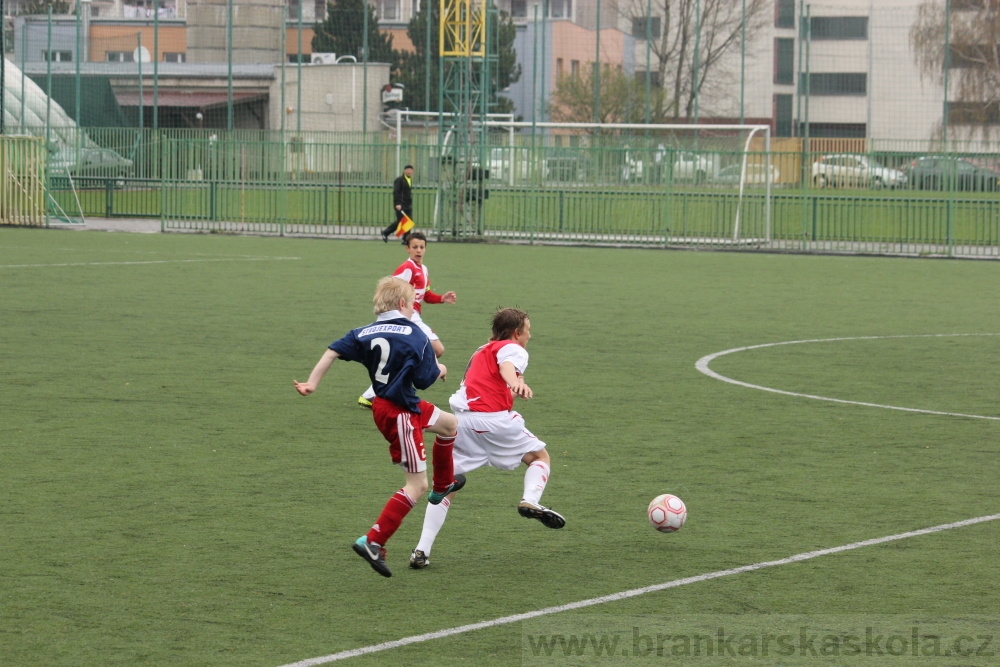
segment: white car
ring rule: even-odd
[[[722,168],[711,177],[710,182],[722,185],[738,185],[742,181],[747,185],[763,185],[769,182],[773,185],[777,183],[780,177],[780,171],[773,165],[767,165],[767,170],[763,164],[746,164],[744,172],[744,165],[738,163]]]
[[[622,173],[624,182],[639,182],[660,183],[667,177],[674,181],[691,181],[702,184],[715,171],[711,160],[707,156],[689,151],[670,151],[661,143],[654,150],[643,152],[626,151]]]
[[[865,155],[857,154],[833,154],[819,157],[812,165],[812,177],[814,185],[818,187],[853,187],[896,188],[906,186],[907,178],[903,172],[886,167]]]
[[[508,183],[512,185],[516,182],[527,180],[531,177],[531,165],[527,149],[518,147],[491,147],[488,161],[491,179]]]

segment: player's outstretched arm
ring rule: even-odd
[[[533,393],[529,386],[524,383],[523,379],[518,373],[513,364],[508,361],[504,361],[500,365],[499,369],[501,377],[505,380],[514,395],[526,399],[532,398]]]
[[[441,295],[441,302],[444,303],[452,303],[452,304],[456,303],[457,299],[456,293],[453,291],[449,291]]]
[[[333,349],[327,349],[324,354],[317,363],[306,382],[293,381],[294,386],[300,395],[307,396],[315,391],[321,381],[333,363],[339,356]]]

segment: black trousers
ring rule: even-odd
[[[409,211],[405,210],[400,210],[394,211],[396,215],[396,221],[387,226],[382,232],[382,236],[389,236],[395,233],[399,223],[402,219],[404,213],[412,219],[412,211]]]

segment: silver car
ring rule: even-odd
[[[818,187],[851,187],[896,188],[906,186],[907,176],[901,171],[883,166],[868,156],[859,154],[833,154],[819,157],[812,165],[812,176],[814,185]]]

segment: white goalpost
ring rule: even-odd
[[[713,192],[728,192],[735,198],[731,232],[727,239],[717,236],[711,239],[677,237],[670,240],[680,243],[689,242],[767,244],[771,239],[772,193],[778,173],[771,156],[771,126],[761,124],[667,124],[523,122],[496,120],[486,120],[486,127],[507,129],[508,145],[514,146],[515,130],[526,130],[585,132],[604,131],[627,133],[627,138],[637,141],[658,142],[655,149],[647,148],[646,154],[650,159],[645,162],[632,159],[626,151],[623,181],[627,183],[630,175],[652,172],[644,164],[665,160],[668,152],[675,156],[673,164],[665,165],[676,181],[712,188]],[[753,237],[741,237],[749,199],[748,188],[760,186],[763,197],[754,197],[758,211]],[[503,171],[511,186],[517,170],[511,159],[511,167]],[[753,151],[755,139],[760,143],[760,150]]]

